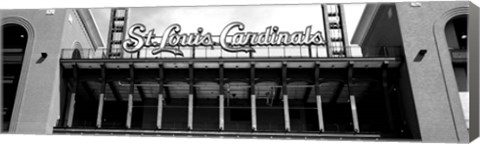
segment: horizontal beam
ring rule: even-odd
[[[313,62],[317,61],[322,62],[338,62],[361,61],[367,62],[378,61],[400,61],[402,58],[394,57],[374,57],[370,58],[360,57],[353,57],[351,58],[221,58],[223,59],[215,58],[170,58],[172,59],[167,58],[157,59],[153,58],[147,59],[61,59],[60,62],[63,63],[103,63],[101,62],[110,63],[155,63],[161,62],[165,63],[172,62],[183,62],[187,63],[206,62],[222,62],[226,63],[231,62]]]
[[[348,133],[340,134],[342,133],[327,133],[329,132],[321,133],[288,133],[280,132],[282,133],[266,132],[244,132],[212,131],[183,131],[161,130],[144,130],[122,129],[88,129],[54,128],[53,133],[76,133],[107,134],[134,134],[143,135],[147,134],[156,135],[173,135],[177,136],[182,135],[199,135],[203,136],[207,135],[212,136],[269,136],[281,138],[282,137],[299,137],[303,139],[306,137],[319,138],[340,138],[340,137],[344,139],[349,138],[369,138],[376,139],[381,138],[381,135],[377,133],[360,134]]]

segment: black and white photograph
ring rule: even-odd
[[[319,3],[280,4],[142,6],[15,9],[0,9],[1,37],[1,64],[0,135],[38,135],[116,137],[214,139],[280,140],[293,143],[334,141],[343,142],[355,141],[369,142],[468,143],[478,136],[478,114],[470,120],[470,106],[477,108],[474,112],[478,112],[478,95],[471,95],[470,90],[479,89],[469,84],[478,80],[478,69],[474,74],[477,79],[470,79],[471,55],[478,61],[478,54],[469,54],[470,40],[478,42],[478,31],[468,31],[472,27],[478,29],[479,7],[468,1],[375,2],[333,3]]]

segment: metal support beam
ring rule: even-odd
[[[122,99],[121,94],[120,94],[118,89],[114,83],[115,82],[112,81],[108,82],[108,86],[109,86],[111,91],[112,91],[113,96],[114,96],[116,101],[122,101]]]
[[[320,86],[320,63],[318,62],[316,62],[314,68],[314,91],[315,95],[319,95],[320,91],[319,84]]]
[[[194,88],[194,74],[193,63],[190,63],[189,66],[189,87],[188,104],[188,130],[193,130],[193,114],[194,96],[195,91]]]
[[[72,127],[73,121],[74,112],[75,104],[76,91],[77,91],[79,83],[78,74],[78,67],[75,63],[75,65],[73,65],[73,75],[74,79],[72,92],[70,96],[70,99],[68,105],[67,116],[66,121],[67,127]]]
[[[134,86],[134,80],[135,82],[134,73],[134,68],[133,64],[130,64],[130,84],[129,88],[128,103],[127,115],[126,126],[128,129],[131,128],[132,115],[133,103]]]
[[[98,101],[99,101],[98,106],[97,113],[96,126],[97,128],[101,128],[102,124],[103,113],[104,101],[104,97],[106,86],[106,68],[104,63],[101,67],[101,71],[102,81],[101,85],[99,98]]]
[[[282,102],[280,102],[281,98],[280,98],[282,94],[282,88],[278,87],[273,88],[275,89],[275,93],[274,98],[275,99],[279,101],[273,101],[272,104],[274,105],[278,105]]]
[[[256,103],[255,86],[255,65],[256,64],[252,63],[250,65],[250,89],[251,111],[252,131],[257,131],[257,120],[256,107]]]
[[[194,97],[193,99],[193,94],[189,94],[188,97],[188,128],[187,126],[188,130],[192,130],[193,128],[193,101]]]
[[[224,87],[224,72],[223,63],[220,64],[219,73],[219,130],[222,131],[224,130],[224,96],[225,92]]]
[[[132,115],[133,101],[133,94],[129,94],[128,97],[128,104],[127,117],[126,124],[126,128],[129,129],[131,128]]]
[[[145,92],[144,91],[142,87],[140,86],[136,86],[138,92],[142,101],[145,102],[146,100]]]
[[[360,132],[359,125],[358,117],[357,112],[356,102],[355,97],[354,95],[350,95],[350,101],[352,113],[353,122],[354,130],[355,133],[359,133]]]
[[[312,87],[306,87],[305,90],[305,94],[304,92],[303,99],[304,103],[307,103],[310,95],[313,89]]]
[[[158,104],[157,105],[157,119],[156,123],[157,129],[162,129],[163,110],[164,98],[164,86],[163,88],[164,82],[164,77],[163,64],[159,64],[159,77],[158,81],[159,85]]]
[[[314,92],[316,97],[317,111],[319,127],[319,132],[323,132],[325,131],[324,124],[323,114],[322,101],[320,93],[319,83],[320,84],[319,78],[320,72],[320,65],[317,61],[315,64],[314,77]]]
[[[256,111],[256,97],[253,93],[251,96],[251,111],[252,131],[257,131],[257,119],[256,114],[257,116]]]
[[[164,101],[165,105],[168,105],[170,101],[171,98],[170,93],[170,88],[168,86],[164,86]]]
[[[157,114],[157,118],[156,125],[157,129],[162,129],[162,125],[163,113],[163,108],[164,98],[162,93],[159,93],[158,96]]]
[[[330,104],[332,104],[336,103],[341,94],[341,93],[343,90],[345,86],[345,84],[341,82],[337,85],[337,88],[336,88],[332,98],[331,97]]]
[[[256,64],[252,63],[250,65],[250,74],[249,83],[250,87],[249,91],[250,95],[255,95],[255,65]]]
[[[69,107],[67,108],[69,108],[68,111],[67,123],[67,127],[72,127],[73,121],[74,112],[75,110],[74,111],[75,105],[75,98],[76,94],[75,92],[71,94],[70,97]]]
[[[193,63],[190,63],[189,66],[189,94],[194,94],[194,83],[195,85],[194,81],[195,83],[194,72]]]
[[[99,101],[98,106],[97,113],[96,126],[97,128],[101,128],[102,124],[103,111],[104,103],[104,93],[100,93],[99,97]]]
[[[281,83],[282,85],[282,95],[287,95],[287,67],[286,62],[283,62],[282,65],[282,79],[281,77],[282,81]]]
[[[393,121],[394,121],[393,117],[392,113],[393,114],[391,105],[391,101],[389,93],[388,78],[388,61],[385,61],[382,66],[382,83],[385,103],[388,120],[389,128],[390,131],[393,131],[395,128]]]
[[[348,65],[348,71],[347,76],[348,74],[347,84],[348,94],[350,97],[350,103],[351,107],[352,115],[354,130],[355,133],[359,133],[360,132],[359,125],[358,117],[357,113],[357,109],[356,105],[355,96],[351,94],[351,89],[353,77],[353,61],[350,61]]]
[[[290,132],[290,121],[289,108],[289,104],[288,95],[283,95],[283,100],[284,114],[285,126],[285,130],[286,132]]]
[[[323,114],[322,101],[321,95],[316,95],[317,112],[318,116],[319,130],[320,132],[324,132],[325,131],[324,124]]]
[[[287,67],[286,62],[283,62],[282,69],[282,89],[283,99],[284,117],[285,127],[285,131],[288,132],[291,130],[290,127],[290,123],[289,106],[288,100],[287,83]]]
[[[84,89],[87,94],[90,101],[95,101],[95,97],[93,92],[92,91],[90,87],[86,81],[82,81],[84,82],[81,82],[81,85]]]
[[[224,96],[225,95],[221,94],[219,96],[219,130],[222,131],[224,130]]]

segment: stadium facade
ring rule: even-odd
[[[353,46],[347,36],[343,4],[319,4],[320,13],[315,18],[322,19],[324,29],[316,31],[305,27],[299,28],[300,32],[285,32],[275,26],[267,26],[264,31],[246,31],[242,22],[233,22],[227,25],[221,33],[210,33],[200,27],[196,33],[182,33],[180,24],[172,24],[164,31],[151,31],[143,25],[126,23],[129,17],[129,8],[112,8],[108,36],[104,45],[94,18],[89,9],[2,10],[3,50],[3,98],[2,131],[12,133],[43,134],[121,134],[229,137],[263,137],[274,138],[404,140],[431,142],[467,142],[469,138],[459,93],[468,91],[467,82],[467,26],[469,2],[457,2],[387,3],[373,3],[367,4],[351,42],[361,48],[361,56],[354,56],[351,50]]]

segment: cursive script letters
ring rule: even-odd
[[[133,24],[128,31],[128,39],[125,40],[122,45],[125,51],[131,53],[137,52],[143,48],[152,48],[152,54],[157,54],[161,52],[168,52],[177,55],[183,56],[183,53],[180,49],[180,47],[187,46],[213,46],[219,44],[222,49],[229,52],[255,52],[255,49],[251,46],[270,46],[293,45],[325,45],[325,40],[321,31],[316,31],[313,35],[311,26],[307,26],[304,31],[298,31],[291,33],[284,31],[280,31],[277,26],[267,26],[264,32],[244,32],[245,28],[244,24],[240,22],[233,22],[225,26],[225,27],[217,38],[219,39],[213,39],[212,33],[203,33],[203,28],[198,28],[196,33],[181,33],[181,26],[178,24],[173,24],[166,28],[160,37],[156,36],[154,28],[145,33],[146,27],[142,24]],[[240,32],[231,33],[233,30],[237,30]]]

